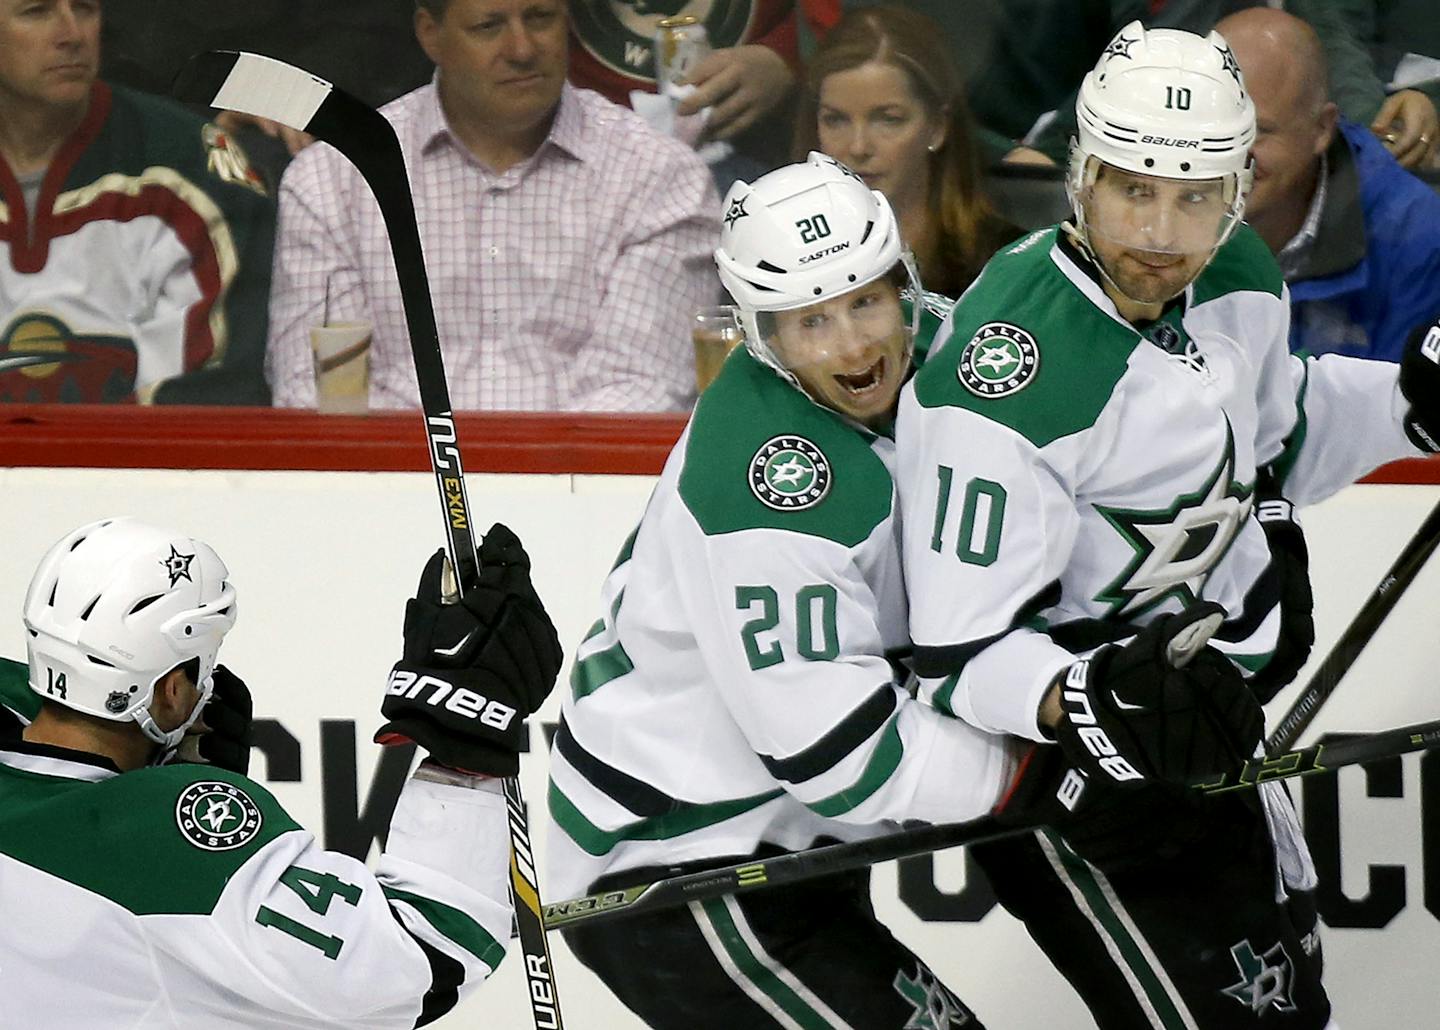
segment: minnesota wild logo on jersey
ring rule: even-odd
[[[960,358],[957,372],[960,382],[971,392],[982,397],[1004,397],[1021,390],[1032,381],[1039,368],[1039,350],[1033,336],[1024,329],[1006,322],[990,322],[980,327],[965,347]]]
[[[235,849],[248,843],[259,834],[262,822],[262,812],[246,792],[232,784],[220,781],[200,781],[188,786],[179,797],[175,811],[176,822],[183,835],[195,846],[208,851],[223,851]]]
[[[749,471],[750,487],[756,498],[772,509],[785,511],[805,509],[819,503],[829,491],[831,480],[831,466],[824,453],[808,439],[794,435],[780,435],[772,438],[759,448],[750,462]]]
[[[1234,481],[1235,459],[1234,438],[1227,419],[1226,445],[1222,457],[1200,490],[1180,496],[1167,507],[1147,510],[1112,508],[1096,504],[1096,509],[1125,539],[1137,553],[1121,574],[1095,600],[1111,605],[1111,612],[1129,617],[1147,610],[1172,595],[1188,605],[1197,599],[1205,579],[1223,558],[1250,513],[1253,502],[1253,489]]]

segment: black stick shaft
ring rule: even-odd
[[[691,873],[549,904],[544,907],[546,929],[559,929],[579,923],[613,918],[719,896],[786,884],[920,854],[1031,832],[1038,826],[1003,826],[990,816],[970,822],[929,826],[865,840],[835,844],[735,865]],[[1440,746],[1440,720],[1373,733],[1339,738],[1275,756],[1250,760],[1238,773],[1192,784],[1198,791],[1214,793],[1253,788],[1264,782],[1330,771],[1346,766]]]
[[[1311,723],[1325,701],[1330,697],[1440,542],[1440,503],[1427,516],[1288,710],[1281,718],[1267,743],[1271,753],[1287,751]]]

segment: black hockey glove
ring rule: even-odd
[[[1432,454],[1440,452],[1440,321],[1432,321],[1418,326],[1408,339],[1400,362],[1399,386],[1410,407],[1405,418],[1404,429],[1411,442],[1419,449]]]
[[[1056,739],[1069,762],[1087,774],[1124,784],[1149,780],[1183,784],[1208,775],[1234,770],[1254,753],[1263,732],[1264,715],[1241,674],[1230,661],[1205,643],[1223,619],[1223,608],[1207,601],[1182,613],[1160,616],[1126,645],[1107,645],[1090,658],[1073,663],[1060,677],[1061,717],[1055,729]]]
[[[1291,682],[1307,660],[1315,642],[1314,603],[1308,568],[1309,562],[1308,549],[1303,532],[1295,518],[1294,505],[1277,494],[1265,497],[1266,487],[1262,484],[1256,516],[1265,533],[1270,550],[1272,568],[1279,577],[1281,619],[1276,647],[1269,662],[1250,678],[1250,686],[1260,704],[1268,703],[1283,688]]]
[[[217,665],[212,674],[213,690],[195,726],[183,739],[176,757],[178,761],[213,765],[243,775],[248,774],[253,738],[253,702],[249,690],[240,678],[223,665]]]
[[[1056,830],[1079,856],[1111,873],[1141,861],[1163,861],[1177,855],[1205,832],[1200,818],[1203,800],[1191,789],[1163,782],[1146,782],[1139,786],[1116,784],[1104,775],[1088,776],[1073,766],[1058,746],[1036,744],[1023,764],[1009,793],[992,814],[1002,825],[1021,827],[1043,825]]]
[[[486,535],[479,551],[479,581],[464,586],[458,603],[445,603],[441,586],[444,551],[438,551],[425,566],[415,598],[406,603],[403,659],[392,668],[381,712],[388,721],[376,732],[375,741],[385,745],[418,744],[441,764],[467,772],[510,777],[518,772],[527,716],[539,707],[554,685],[563,658],[556,631],[530,581],[530,562],[517,537],[506,527],[496,523]]]

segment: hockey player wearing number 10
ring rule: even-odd
[[[1075,987],[1103,1030],[1150,1028],[1316,1030],[1331,1025],[1311,895],[1316,876],[1288,796],[1278,785],[1200,800],[1173,785],[1196,777],[1194,730],[1222,725],[1233,749],[1259,741],[1238,685],[1268,700],[1299,663],[1282,655],[1289,635],[1283,555],[1257,517],[1257,469],[1269,467],[1279,490],[1297,504],[1318,501],[1435,435],[1440,392],[1389,364],[1337,357],[1303,360],[1287,353],[1288,293],[1267,247],[1242,221],[1255,112],[1224,38],[1131,25],[1120,32],[1081,86],[1069,182],[1074,221],[1035,233],[995,257],[957,305],[899,405],[897,462],[911,628],[923,695],[976,727],[1038,741],[1006,812],[1058,828],[974,850],[1002,898]]]
[[[698,869],[891,831],[900,820],[955,821],[985,815],[1001,796],[1013,770],[1012,746],[912,699],[891,663],[908,649],[892,476],[892,408],[910,365],[913,333],[923,348],[937,322],[914,291],[907,320],[901,290],[919,290],[888,202],[831,158],[816,155],[729,191],[717,260],[723,282],[740,308],[746,339],[704,394],[603,589],[603,614],[580,647],[551,757],[548,889],[558,898],[651,880],[663,872]],[[777,1027],[980,1027],[968,1009],[874,917],[865,874],[849,874],[569,930],[571,950],[651,1027],[693,1030]]]
[[[202,541],[126,517],[92,523],[66,535],[41,559],[24,603],[29,669],[0,661],[0,1023],[15,1030],[337,1028],[412,1028],[442,1016],[500,963],[510,931],[507,810],[496,776],[515,774],[524,717],[542,703],[562,661],[556,633],[530,584],[528,558],[511,532],[496,525],[480,548],[481,572],[459,603],[441,604],[441,555],[432,558],[406,611],[404,656],[391,673],[381,742],[415,741],[429,754],[402,789],[375,872],[352,857],[324,850],[263,787],[247,777],[251,704],[245,685],[215,659],[237,616],[236,594],[223,561]],[[440,688],[458,704],[430,705]]]

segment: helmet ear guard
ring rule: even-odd
[[[210,679],[221,643],[237,617],[236,595],[223,562],[206,543],[130,518],[106,519],[77,529],[55,544],[42,559],[27,591],[24,609],[31,689],[44,699],[100,719],[137,722],[149,738],[164,748],[173,747],[197,716],[211,688]],[[168,672],[193,660],[198,666],[196,684],[202,695],[186,724],[168,732],[158,729],[148,711],[156,685]]]

